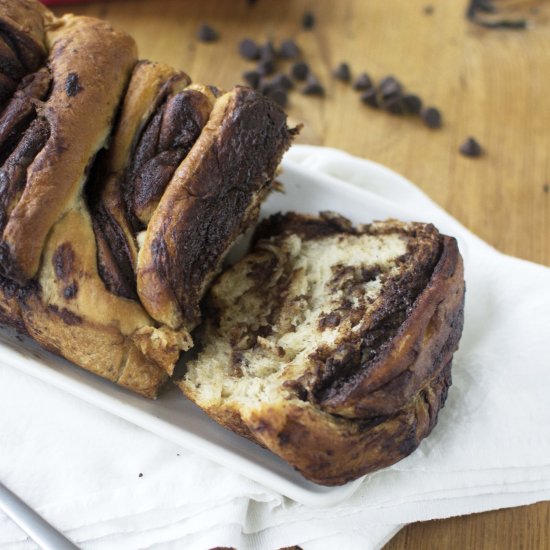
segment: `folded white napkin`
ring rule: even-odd
[[[398,217],[428,221],[458,238],[465,258],[467,287],[466,322],[459,352],[455,356],[452,388],[436,429],[414,454],[389,469],[367,476],[357,492],[342,504],[323,510],[299,505],[228,470],[9,367],[0,366],[0,479],[82,548],[180,548],[203,550],[216,546],[233,546],[239,549],[274,549],[299,543],[305,550],[320,550],[334,547],[363,550],[379,548],[405,523],[550,500],[550,269],[502,255],[470,233],[410,183],[385,169],[334,150],[307,146],[294,146],[283,163],[316,172],[334,182],[345,181],[366,189],[374,206],[390,204]],[[0,547],[17,549],[35,547],[11,521],[0,513]]]

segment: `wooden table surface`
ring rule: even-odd
[[[73,8],[74,12],[103,17],[135,36],[142,57],[163,61],[188,72],[194,80],[229,87],[240,81],[241,72],[252,67],[235,53],[239,40],[247,36],[257,40],[295,38],[308,62],[327,88],[327,98],[319,99],[292,93],[288,110],[292,119],[306,124],[298,142],[332,146],[383,163],[411,179],[468,228],[505,253],[550,266],[550,80],[550,3],[503,0],[495,2],[502,11],[517,4],[534,25],[525,31],[485,29],[464,20],[466,1],[428,0],[260,0],[252,7],[244,0],[110,0]],[[536,505],[408,526],[387,545],[385,550],[412,549],[550,549],[550,502]],[[366,70],[376,79],[393,73],[411,90],[442,111],[444,124],[441,130],[429,130],[419,121],[394,116],[363,106],[350,86],[331,79],[331,69],[342,60],[349,61],[354,74]],[[477,159],[465,158],[456,152],[464,139],[472,134],[486,148],[486,155]],[[197,42],[194,36],[200,23],[207,22],[221,33],[219,42],[208,44]],[[301,15],[309,8],[316,14],[317,26],[310,32],[300,29]],[[428,3],[434,11],[426,13]]]

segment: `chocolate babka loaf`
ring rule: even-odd
[[[212,87],[192,84],[188,76],[158,63],[138,62],[134,41],[102,20],[68,15],[57,19],[36,0],[0,1],[0,261],[0,321],[26,332],[46,348],[89,370],[147,396],[155,396],[182,352],[192,345],[190,332],[199,321],[199,301],[235,238],[256,220],[260,203],[268,192],[277,166],[292,137],[283,112],[270,101],[243,87],[224,93]]]
[[[306,478],[324,485],[338,485],[396,462],[413,452],[434,426],[451,382],[451,362],[462,332],[464,293],[463,266],[455,239],[440,234],[432,225],[390,221],[355,227],[347,220],[328,212],[319,218],[296,214],[277,215],[260,224],[256,243],[251,252],[217,279],[207,296],[205,321],[200,331],[198,357],[187,364],[186,372],[179,384],[185,394],[219,423],[265,446],[297,468]]]

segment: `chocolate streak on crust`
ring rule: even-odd
[[[209,98],[195,90],[186,90],[172,97],[160,108],[144,133],[136,152],[130,176],[133,186],[133,192],[129,202],[136,218],[146,225],[149,221],[165,189],[178,166],[188,153],[200,134],[209,117],[212,107]]]
[[[131,260],[131,252],[121,229],[104,206],[100,203],[93,212],[92,222],[98,249],[98,271],[107,288],[116,295],[131,299],[138,299],[135,287],[135,278]]]
[[[322,382],[316,396],[322,408],[331,413],[353,418],[366,418],[387,414],[401,406],[417,392],[427,378],[437,374],[437,369],[451,360],[462,331],[464,316],[464,286],[459,284],[463,277],[463,269],[455,239],[442,237],[439,258],[428,279],[421,277],[426,284],[411,302],[400,312],[404,322],[387,327],[383,324],[374,328],[375,347],[371,343],[370,330],[360,335],[355,342],[350,342],[355,350],[358,346],[361,353],[359,359],[353,354],[353,365],[342,365],[342,374],[334,374]],[[381,344],[381,335],[388,340]],[[337,370],[339,366],[337,360],[333,366]],[[391,311],[395,303],[388,306]],[[416,287],[410,296],[416,294]],[[410,283],[404,281],[405,288]]]
[[[170,183],[149,225],[144,245],[138,258],[138,293],[144,306],[153,318],[173,328],[194,326],[200,318],[198,305],[204,290],[220,267],[221,262],[231,243],[257,215],[260,202],[269,190],[274,173],[283,153],[289,146],[292,134],[288,129],[284,112],[273,103],[250,89],[239,87],[217,100],[208,124]]]
[[[37,116],[37,107],[46,97],[49,91],[51,83],[51,76],[46,68],[41,70],[24,78],[14,96],[5,108],[0,117],[0,164],[3,164],[17,144],[26,128],[28,127],[32,119]]]
[[[15,205],[18,201],[22,193],[26,183],[26,173],[29,166],[46,143],[50,134],[48,123],[44,119],[39,119],[32,122],[28,129],[21,140],[0,171],[0,230],[3,229]]]
[[[100,163],[92,185],[88,186],[88,202],[92,217],[98,252],[97,257],[99,273],[109,291],[117,295],[129,298],[136,298],[135,279],[135,269],[137,262],[136,228],[143,226],[131,208],[134,182],[132,173],[154,154],[158,145],[159,124],[162,118],[158,111],[163,111],[168,98],[178,93],[191,83],[188,76],[165,65],[146,61],[139,61],[134,68],[131,79],[118,120],[110,149]],[[156,127],[156,131],[151,132],[150,127]]]
[[[41,4],[27,0],[0,0],[0,106],[12,96],[19,82],[24,76],[37,70],[43,63],[46,56],[46,51],[44,43],[44,15],[46,11]]]

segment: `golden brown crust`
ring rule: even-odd
[[[292,133],[288,130],[284,113],[272,103],[251,90],[244,88],[237,88],[217,99],[206,127],[170,182],[148,226],[144,243],[138,255],[137,287],[140,300],[153,318],[173,328],[184,326],[190,329],[196,325],[200,317],[198,305],[200,298],[220,267],[226,252],[237,236],[257,219],[260,204],[269,190],[275,170],[284,152],[290,144]]]
[[[44,42],[44,28],[45,18],[51,17],[51,13],[37,0],[0,0],[0,21],[2,25],[9,26],[11,30],[25,36],[29,40],[35,43],[37,47],[42,47],[45,56],[46,52]]]
[[[87,167],[97,151],[104,146],[108,137],[115,111],[125,87],[136,56],[135,44],[129,36],[113,30],[107,23],[86,17],[66,16],[49,24],[46,30],[46,41],[51,54],[49,64],[53,79],[53,89],[38,117],[46,120],[50,138],[28,168],[26,185],[19,202],[12,211],[2,235],[2,264],[8,267],[5,272],[9,277],[23,284],[35,275],[39,267],[42,250],[47,234],[57,219],[70,208],[81,191],[86,177]]]
[[[97,272],[95,241],[89,215],[84,207],[70,210],[53,228],[45,245],[42,268],[38,276],[37,284],[21,294],[20,299],[23,319],[27,332],[43,346],[93,372],[149,397],[154,397],[167,377],[166,372],[173,368],[182,347],[189,347],[191,341],[181,342],[182,335],[158,330],[138,303],[114,295],[107,290]],[[153,342],[158,339],[163,343],[156,348],[148,340]]]

